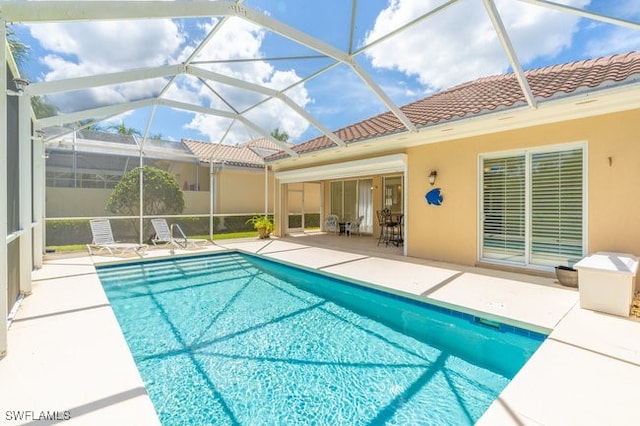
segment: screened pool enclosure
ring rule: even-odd
[[[374,217],[370,211],[384,205],[407,215],[407,228],[422,226],[411,219],[408,202],[423,202],[426,175],[436,166],[414,156],[391,170],[375,169],[375,158],[406,156],[420,146],[484,134],[490,129],[513,130],[520,126],[548,123],[558,118],[563,96],[574,119],[621,111],[637,99],[626,100],[625,90],[613,93],[616,83],[632,85],[633,78],[581,89],[617,98],[609,104],[588,101],[571,103],[572,93],[534,94],[517,53],[524,51],[531,66],[527,42],[545,34],[543,25],[521,33],[520,18],[549,13],[560,28],[588,31],[582,20],[616,29],[639,31],[639,23],[592,9],[543,0],[483,1],[448,0],[423,2],[403,19],[376,26],[399,2],[372,5],[368,2],[283,2],[194,0],[190,1],[3,1],[0,10],[0,80],[5,93],[0,102],[0,169],[7,177],[0,181],[0,356],[7,350],[7,315],[20,295],[31,294],[31,271],[42,266],[45,248],[54,236],[64,243],[86,242],[87,234],[62,241],[75,233],[73,221],[85,222],[91,217],[110,217],[120,238],[140,242],[149,237],[149,218],[163,216],[180,222],[189,234],[210,235],[246,221],[238,216],[257,213],[275,215],[278,231],[305,226],[306,213],[324,215],[332,202],[342,215]],[[563,244],[553,249],[571,259],[587,247],[578,222],[583,219],[585,170],[575,166],[582,151],[557,160],[540,153],[524,158],[481,158],[492,172],[482,176],[489,186],[482,204],[489,216],[480,255],[489,259],[534,258],[540,263],[557,261],[545,254],[558,238]],[[445,101],[438,105],[449,115],[429,120],[424,111],[401,108],[439,90],[505,71],[514,74],[509,87],[517,101],[469,112]],[[153,138],[157,123],[179,113],[192,117],[191,125],[206,122],[216,130],[206,139],[219,147],[264,138],[277,148],[261,155],[266,160],[252,165],[221,159],[218,151],[194,154],[184,143]],[[128,212],[107,210],[109,196],[123,176],[149,165],[172,175],[186,197],[183,211],[151,211],[145,202],[143,178],[138,180],[138,200]],[[65,26],[70,42],[103,40],[86,49],[102,60],[83,70],[68,59],[85,59],[77,52],[59,52],[52,56],[40,45],[26,61],[51,64],[50,73],[25,74],[12,54],[12,37],[49,30],[48,24]],[[135,111],[147,113],[140,136],[102,140],[90,136],[90,127]],[[561,223],[546,223],[545,210],[554,200],[544,192],[547,185],[565,185],[565,180],[578,197],[566,205]],[[505,182],[501,164],[514,162],[523,174],[552,161],[564,162],[563,176],[537,175],[538,181],[520,184],[519,178]],[[441,52],[457,51],[469,45],[447,66],[428,76],[384,61],[398,51],[413,64],[428,67]],[[366,170],[340,169],[350,173],[306,178],[305,170],[343,163],[365,163]],[[170,30],[171,37],[136,44],[131,38],[138,32],[146,36],[147,24]],[[254,50],[228,49],[241,41],[224,31],[237,25],[260,47]],[[272,137],[274,127],[303,123],[292,144]],[[475,33],[460,31],[460,22],[476,22],[487,32],[486,49],[476,44]],[[310,209],[287,205],[287,200],[301,200],[310,183],[320,201]],[[49,114],[37,115],[31,100],[60,100]],[[501,198],[501,190],[534,195],[532,200],[512,206],[513,198]],[[554,38],[552,50],[538,54],[543,66],[550,66],[559,43]],[[223,210],[218,201],[235,197],[241,201],[230,211]],[[435,31],[418,43],[403,43],[411,34]],[[107,59],[135,44],[137,54]],[[384,118],[374,125],[353,125],[373,116]],[[470,72],[462,64],[482,63],[487,67]],[[129,31],[104,30],[115,23],[128,26]],[[153,49],[175,42],[171,54]],[[400,39],[403,49],[389,49],[387,43]],[[444,182],[453,175],[441,170],[438,180]],[[444,164],[450,153],[432,156]],[[288,181],[278,177],[290,172],[297,174]],[[429,248],[417,246],[418,252],[430,254]],[[99,96],[103,88],[114,96]],[[50,222],[62,228],[46,230]],[[364,225],[375,232],[375,222]]]

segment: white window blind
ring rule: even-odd
[[[483,211],[482,230],[483,234],[482,257],[486,258],[521,263],[525,260],[525,155],[512,157],[485,159],[483,166]]]
[[[532,154],[531,159],[531,263],[536,264],[553,266],[569,263],[580,259],[583,251],[583,153],[581,148],[567,151],[536,153]]]
[[[526,153],[501,157],[487,157],[482,159],[481,224],[481,259],[485,260],[526,266],[533,265],[545,267],[571,264],[582,257],[584,252],[584,148],[550,150],[532,150]]]

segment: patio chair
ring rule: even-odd
[[[384,209],[376,211],[380,229],[380,233],[377,244],[378,246],[383,241],[387,247],[391,243],[396,246],[400,244],[401,234],[400,223],[402,215],[392,214],[389,209]]]
[[[345,226],[348,237],[354,234],[361,235],[360,230],[362,221],[364,220],[364,216],[359,216],[355,221],[349,222]]]
[[[387,235],[386,222],[387,213],[386,209],[384,210],[377,210],[376,213],[377,218],[380,231],[380,232],[377,243],[378,247],[381,242],[386,240]]]
[[[209,244],[209,240],[203,239],[188,239],[178,224],[171,224],[170,227],[165,219],[156,218],[151,220],[153,226],[155,231],[155,236],[150,240],[154,245],[163,244],[174,247],[187,249],[188,248],[199,248]],[[178,238],[174,237],[174,229],[179,234]]]
[[[331,214],[326,217],[324,230],[327,232],[334,232],[335,234],[339,234],[340,230],[339,220],[337,215],[333,214]]]
[[[115,241],[112,231],[109,219],[93,219],[89,221],[92,234],[92,242],[86,245],[90,255],[93,255],[96,249],[98,254],[104,250],[108,251],[111,255],[118,254],[124,254],[131,251],[141,257],[145,254],[148,247],[146,244],[124,243]]]

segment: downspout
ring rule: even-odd
[[[268,216],[268,166],[266,163],[264,166],[264,217]]]

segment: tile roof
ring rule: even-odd
[[[459,85],[401,107],[406,116],[419,128],[440,123],[479,115],[497,110],[526,105],[526,100],[514,73],[481,78]],[[525,76],[537,101],[559,98],[571,94],[622,83],[626,83],[640,80],[640,52],[632,52],[525,71]],[[374,137],[379,137],[406,130],[404,126],[391,112],[389,111],[338,130],[334,133],[348,144]],[[324,135],[292,147],[298,154],[306,153],[336,146],[330,139]],[[266,158],[267,162],[288,157],[286,152],[282,151]]]
[[[212,143],[187,139],[183,139],[183,143],[203,162],[208,163],[213,155],[213,162],[238,166],[249,167],[264,167],[264,160],[246,144],[238,145],[227,145],[219,143]]]

